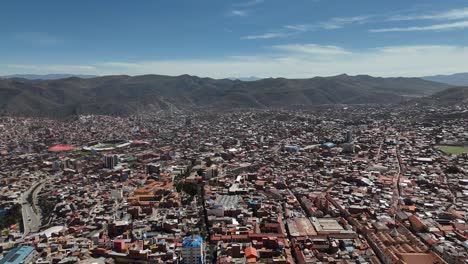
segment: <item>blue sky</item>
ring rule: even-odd
[[[468,0],[432,1],[404,0],[381,1],[371,0],[141,0],[136,1],[110,0],[86,0],[74,1],[52,0],[4,0],[0,5],[0,75],[23,73],[69,73],[102,75],[113,74],[162,74],[173,75],[188,74],[218,78],[255,76],[260,77],[280,77],[301,78],[342,74],[368,74],[378,76],[418,76],[468,72]]]

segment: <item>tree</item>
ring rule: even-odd
[[[200,168],[200,169],[197,170],[197,174],[200,176],[203,176],[204,172],[204,170]]]
[[[15,204],[8,210],[3,218],[0,218],[0,228],[3,229],[3,228],[7,228],[12,225],[18,223],[22,223],[22,219],[21,206],[20,204]]]
[[[445,173],[452,174],[454,174],[461,173],[460,169],[458,167],[454,166],[451,166],[445,169]]]
[[[207,167],[211,167],[213,163],[213,161],[208,157],[206,161],[206,165]]]

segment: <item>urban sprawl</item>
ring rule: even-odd
[[[468,150],[468,122],[465,108],[455,106],[435,107],[428,105],[427,105],[329,106],[307,110],[250,110],[214,113],[149,113],[126,117],[80,116],[63,120],[11,117],[0,117],[0,263],[187,263],[301,263],[398,263],[403,264],[468,263]]]

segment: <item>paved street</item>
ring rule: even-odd
[[[41,225],[41,217],[39,212],[35,212],[32,205],[28,203],[28,197],[31,192],[33,192],[33,203],[37,204],[37,195],[41,188],[44,183],[45,182],[41,182],[34,185],[26,192],[21,196],[22,212],[24,229],[23,236],[25,238],[28,234],[33,233],[38,231]]]

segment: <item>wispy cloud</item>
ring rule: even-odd
[[[275,31],[280,33],[275,33],[275,37],[282,37],[302,33],[321,30],[335,30],[354,25],[360,25],[378,22],[401,21],[434,20],[435,21],[468,19],[468,8],[460,8],[437,13],[409,14],[404,15],[402,14],[374,14],[346,17],[336,17],[323,21],[315,23],[302,23],[286,25],[282,29]],[[437,31],[467,28],[468,21],[455,21],[457,22],[441,23],[425,26],[392,27],[379,29],[370,29],[369,31],[374,33],[385,32],[424,31]],[[264,35],[269,37],[270,33],[256,35],[260,38]],[[259,39],[252,35],[251,38],[243,38],[246,39]]]
[[[240,39],[254,40],[259,39],[263,39],[282,38],[294,35],[311,31],[324,30],[334,30],[342,28],[348,25],[355,24],[362,24],[366,23],[370,20],[371,16],[356,16],[354,17],[337,17],[329,19],[329,20],[313,24],[293,24],[284,26],[282,29],[272,32],[271,31],[266,33],[253,35],[244,36]]]
[[[374,49],[378,51],[387,54],[411,54],[424,53],[430,51],[435,51],[435,50],[439,51],[443,50],[444,51],[454,51],[463,47],[454,46],[446,45],[404,45],[402,46],[389,46],[376,48]]]
[[[288,25],[284,26],[284,28],[295,31],[298,31],[303,32],[311,30],[311,25],[307,24],[297,24],[293,25]]]
[[[386,17],[385,21],[424,21],[422,20],[438,21],[438,23],[434,22],[430,25],[412,25],[404,27],[393,27],[373,29],[368,31],[375,33],[394,32],[430,31],[438,31],[463,29],[468,28],[468,8],[463,8],[453,9],[441,12],[425,13],[399,14]],[[442,23],[439,21],[444,21],[445,19],[446,23]]]
[[[371,29],[370,32],[374,33],[395,32],[402,32],[423,31],[441,31],[448,30],[463,29],[468,28],[468,21],[461,21],[457,22],[439,24],[435,24],[426,26],[421,26],[399,27],[386,28],[376,29]]]
[[[266,0],[251,0],[243,2],[237,3],[231,5],[231,10],[228,11],[227,15],[230,16],[244,17],[248,16],[252,13],[254,6],[256,6],[263,3]]]
[[[245,17],[249,15],[250,11],[248,10],[230,10],[228,13],[229,16],[234,16]]]
[[[468,8],[462,8],[458,9],[454,9],[437,13],[428,14],[430,13],[422,14],[418,14],[398,15],[391,16],[387,19],[390,21],[403,21],[426,20],[453,20],[464,19],[468,18]]]
[[[353,17],[337,17],[325,22],[320,23],[319,26],[324,29],[337,29],[342,28],[347,25],[356,24],[363,24],[369,21],[370,16],[355,16]]]
[[[269,32],[267,33],[255,35],[249,35],[241,37],[241,39],[248,40],[268,39],[281,38],[287,37],[291,35],[291,33],[277,32]]]
[[[250,7],[260,4],[264,2],[264,0],[251,0],[249,1],[243,2],[234,4],[233,6],[242,7]]]
[[[341,47],[329,45],[306,44],[289,44],[285,45],[276,45],[272,47],[273,49],[283,51],[294,53],[299,53],[315,55],[344,55],[351,54],[351,52]]]
[[[275,31],[266,32],[261,34],[249,35],[243,37],[240,39],[250,40],[263,39],[282,38],[294,35],[311,31],[322,30],[333,30],[337,29],[342,28],[347,25],[354,24],[363,24],[368,22],[370,18],[369,16],[357,16],[353,17],[336,17],[329,20],[313,24],[297,24],[287,25],[280,29]]]
[[[369,22],[371,16],[356,16],[352,17],[337,17],[329,19],[329,20],[317,23],[307,24],[299,24],[287,25],[283,27],[290,30],[303,32],[319,30],[333,30],[342,28],[348,25],[357,24],[363,24]]]

